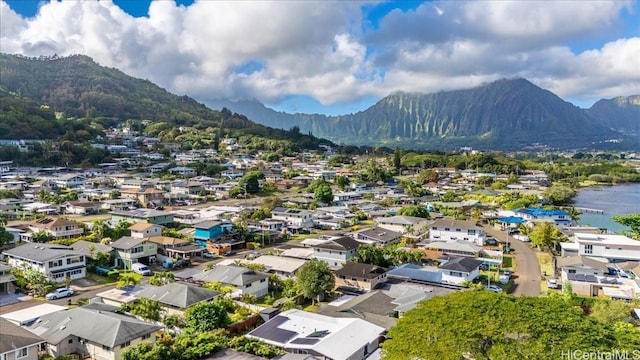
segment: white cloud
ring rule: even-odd
[[[640,93],[640,38],[632,36],[618,39],[603,36],[620,28],[620,13],[635,10],[633,3],[618,1],[560,2],[520,2],[502,1],[426,3],[411,11],[393,10],[374,28],[363,17],[362,2],[200,1],[186,7],[167,0],[151,2],[148,17],[134,18],[109,1],[56,1],[43,4],[35,18],[23,19],[0,0],[0,49],[6,53],[19,53],[29,56],[87,54],[103,65],[118,68],[130,75],[148,79],[178,94],[187,94],[203,101],[221,97],[250,97],[272,103],[291,95],[308,95],[327,105],[344,103],[371,96],[383,97],[393,91],[435,91],[473,86],[503,77],[522,76],[567,98],[596,98]],[[575,54],[568,45],[574,40],[604,44]]]

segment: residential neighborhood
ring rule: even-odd
[[[194,160],[211,156],[204,152],[174,153],[152,157],[128,157],[127,163],[139,162],[134,172],[117,164],[97,169],[45,169],[16,167],[6,162],[0,186],[5,191],[0,207],[7,239],[3,244],[0,268],[0,312],[3,346],[0,351],[7,358],[75,356],[86,359],[131,359],[128,354],[159,342],[165,332],[198,324],[198,309],[219,307],[227,319],[214,327],[224,328],[236,343],[257,341],[268,350],[237,355],[239,359],[271,358],[294,359],[296,354],[306,354],[305,359],[381,359],[386,333],[423,301],[460,292],[488,292],[518,296],[559,296],[565,293],[586,298],[630,302],[640,299],[640,243],[626,234],[614,234],[605,229],[577,225],[576,208],[544,204],[549,185],[544,173],[524,173],[507,188],[478,185],[487,178],[506,181],[503,175],[488,175],[448,168],[418,169],[378,182],[361,180],[356,169],[346,181],[338,184],[340,170],[321,153],[269,162],[241,152],[236,140],[218,176],[202,176]],[[420,180],[427,171],[436,181]],[[542,228],[553,236],[539,237]],[[4,339],[12,336],[18,339],[8,344]],[[20,191],[12,190],[20,182]]]

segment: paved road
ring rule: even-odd
[[[510,236],[507,236],[506,232],[487,227],[485,231],[491,236],[502,242],[506,239],[511,243],[512,254],[514,254],[516,263],[516,270],[514,273],[514,288],[510,291],[513,295],[522,296],[540,296],[540,291],[541,271],[536,254],[530,246],[530,243],[520,241]]]

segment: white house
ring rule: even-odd
[[[449,219],[442,218],[444,219],[438,219],[430,224],[429,233],[429,240],[463,240],[472,242],[479,246],[483,246],[485,237],[485,233],[482,227],[478,226],[475,222]]]
[[[35,270],[44,274],[55,282],[64,282],[66,278],[77,279],[84,278],[86,274],[86,265],[85,258],[81,253],[74,251],[72,247],[44,243],[40,244],[36,243],[29,243],[18,247],[3,251],[2,254],[6,256],[11,267],[16,267],[20,268],[25,267]]]
[[[153,236],[162,236],[162,230],[164,226],[150,223],[144,223],[140,222],[134,224],[128,228],[131,232],[131,237],[136,238],[142,239],[143,238],[147,238]]]
[[[422,239],[426,237],[429,227],[430,221],[420,217],[404,216],[394,216],[390,217],[379,217],[374,219],[378,227],[392,231],[399,232],[405,236],[417,239]]]
[[[524,219],[529,222],[534,222],[545,221],[552,222],[558,225],[566,225],[570,224],[571,220],[568,212],[563,210],[549,210],[538,208],[522,208],[514,211],[515,215]]]
[[[57,178],[53,179],[54,183],[59,187],[64,188],[73,188],[83,186],[86,184],[86,178],[77,174],[67,174],[69,175],[64,175]]]
[[[468,281],[472,281],[479,276],[479,268],[483,261],[468,257],[459,257],[450,260],[443,264],[437,270],[442,273],[442,282],[450,284],[461,285]]]
[[[311,246],[314,251],[312,258],[313,258],[323,261],[328,264],[331,269],[338,269],[353,257],[357,255],[357,249],[360,244],[359,242],[350,237],[345,236],[322,241]]]
[[[577,255],[584,256],[605,258],[611,261],[622,261],[627,260],[640,261],[640,241],[631,239],[623,235],[605,234],[575,233],[573,237],[574,242],[560,243],[562,251],[562,256],[574,254],[577,249]]]
[[[190,176],[195,176],[196,174],[196,170],[192,168],[179,166],[180,167],[175,167],[168,170],[168,172],[175,175]]]
[[[314,226],[313,225],[314,213],[308,210],[294,209],[278,207],[271,211],[272,219],[277,220],[285,221],[289,225],[306,228],[310,228]]]
[[[283,349],[290,353],[307,354],[315,356],[321,359],[360,360],[365,359],[378,348],[379,340],[385,332],[384,328],[361,319],[353,318],[337,318],[296,309],[292,309],[281,313],[247,334],[248,338],[254,338]]]

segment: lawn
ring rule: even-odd
[[[101,285],[105,284],[109,284],[117,282],[117,280],[116,279],[112,279],[104,276],[98,275],[92,272],[87,272],[86,275],[86,279]]]
[[[515,262],[513,257],[511,256],[504,256],[503,259],[502,267],[504,268],[508,268],[512,269],[515,268]]]
[[[551,255],[545,252],[536,252],[536,254],[541,270],[543,274],[547,274],[546,278],[552,278],[554,275],[553,263],[553,259]],[[541,281],[540,284],[541,292],[545,294],[548,290],[546,281]]]

